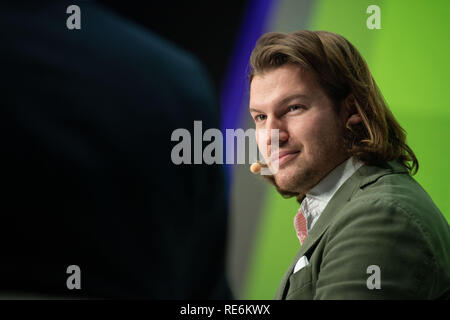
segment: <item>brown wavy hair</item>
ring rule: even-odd
[[[249,83],[254,76],[289,63],[296,64],[314,73],[322,88],[337,108],[346,107],[352,109],[360,115],[362,120],[359,124],[347,127],[344,139],[348,153],[364,163],[371,165],[379,165],[388,161],[397,160],[407,168],[411,174],[417,173],[419,166],[418,160],[410,147],[406,144],[406,133],[390,111],[382,95],[371,74],[367,64],[356,48],[345,38],[335,33],[324,31],[312,31],[303,30],[286,34],[273,32],[265,34],[258,40],[250,58],[250,66]],[[295,195],[284,192],[286,196]]]

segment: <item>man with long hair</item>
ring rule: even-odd
[[[273,175],[267,177],[284,197],[296,196],[300,205],[294,224],[301,246],[294,260],[288,269],[276,293],[276,299],[434,299],[450,297],[450,237],[449,226],[445,218],[422,187],[412,178],[419,166],[416,156],[406,142],[406,134],[387,106],[363,58],[354,46],[342,36],[326,31],[299,31],[291,33],[269,33],[262,36],[257,43],[250,58],[250,112],[255,122],[259,149],[267,150],[265,156],[269,169],[277,164]],[[278,130],[278,147],[271,152],[271,135],[257,135],[262,130]]]

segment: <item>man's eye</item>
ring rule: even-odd
[[[304,106],[300,105],[296,105],[289,107],[289,111],[296,111],[296,110],[304,108]]]
[[[266,119],[266,116],[264,115],[257,115],[255,118],[256,121],[262,121]]]

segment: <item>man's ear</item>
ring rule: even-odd
[[[345,113],[344,111],[345,119],[345,126],[348,128],[362,122],[362,120],[361,116],[358,111],[355,104],[355,100],[354,96],[350,94],[344,101],[344,107]]]

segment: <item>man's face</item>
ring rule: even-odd
[[[321,88],[312,73],[292,64],[287,64],[259,75],[254,76],[250,88],[250,112],[255,122],[257,143],[260,150],[264,150],[263,144],[267,145],[268,155],[279,159],[278,170],[274,176],[277,186],[282,190],[304,194],[312,188],[334,168],[348,158],[343,145],[344,120],[334,109],[332,102]],[[279,156],[270,152],[270,129],[279,129]],[[267,135],[258,134],[259,129],[267,129]]]

